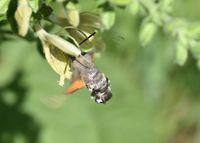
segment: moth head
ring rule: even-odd
[[[106,103],[110,98],[111,100],[112,94],[111,92],[108,92],[103,95],[101,96],[96,96],[95,101],[98,103]]]
[[[105,103],[109,100],[110,100],[112,96],[112,93],[109,87],[107,90],[102,93],[99,91],[93,91],[91,95],[92,99],[96,99],[94,100],[98,103]]]

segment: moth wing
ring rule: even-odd
[[[63,106],[67,98],[65,98],[67,97],[63,95],[65,94],[58,94],[54,95],[42,96],[40,99],[41,102],[47,106],[54,109],[57,109]]]

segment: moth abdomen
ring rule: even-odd
[[[98,69],[91,59],[89,54],[84,54],[86,55],[81,55],[80,57],[76,57],[74,61],[72,61],[72,64],[75,70],[79,73],[80,77],[84,82],[86,86],[91,93],[91,97],[94,98],[97,103],[106,103],[112,96],[111,90],[110,83],[109,79]]]

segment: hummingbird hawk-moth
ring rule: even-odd
[[[71,62],[71,64],[74,69],[74,80],[71,85],[67,90],[67,94],[72,93],[79,89],[80,89],[85,86],[86,86],[91,93],[91,98],[96,100],[95,101],[98,103],[106,103],[112,96],[112,94],[110,84],[110,80],[99,70],[94,62],[93,63],[92,53],[86,53],[82,52],[78,57],[71,57],[72,64]]]

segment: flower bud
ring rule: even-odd
[[[19,35],[24,36],[26,35],[28,31],[30,18],[32,13],[32,9],[29,7],[28,2],[27,0],[19,0],[18,2],[18,6],[16,11],[15,14],[15,18],[17,22],[19,30],[18,33],[19,31]]]

